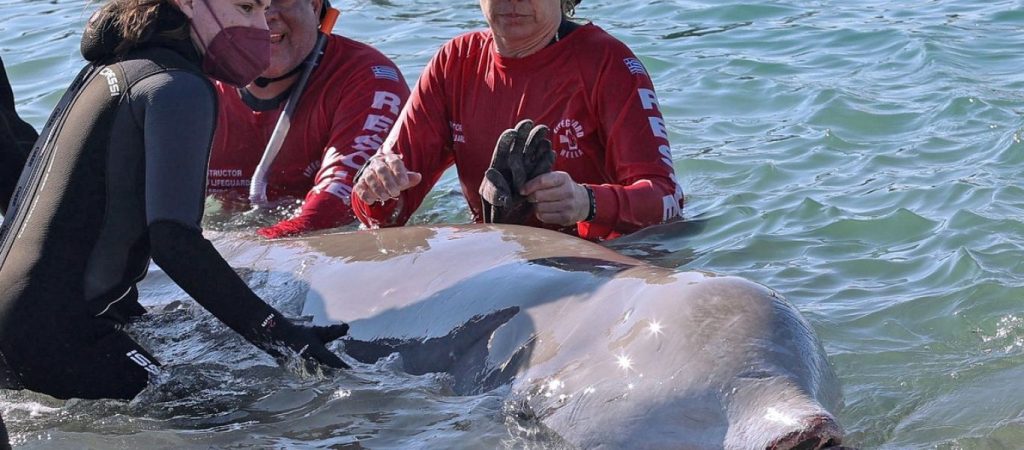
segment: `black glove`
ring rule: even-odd
[[[494,151],[490,167],[486,171],[479,190],[483,204],[484,223],[507,223],[522,224],[534,213],[534,207],[519,192],[528,181],[540,175],[551,171],[555,160],[551,142],[547,137],[549,129],[544,125],[535,125],[530,119],[518,122],[515,129],[506,130],[499,138]]]
[[[326,326],[309,326],[296,324],[278,314],[272,314],[260,325],[269,333],[271,340],[271,345],[257,345],[262,349],[280,361],[285,359],[285,355],[280,352],[277,346],[286,346],[307,361],[321,364],[334,368],[349,369],[350,367],[335,354],[327,349],[325,345],[346,335],[349,328],[348,324],[341,324]]]

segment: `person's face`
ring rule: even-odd
[[[551,29],[552,25],[560,22],[562,14],[561,7],[561,0],[480,0],[480,5],[485,18],[494,34],[508,41],[518,41],[534,39]]]
[[[319,13],[322,6],[322,0],[273,0],[266,16],[271,34],[271,63],[269,68],[261,75],[269,78],[277,77],[285,74],[300,64],[303,60],[312,50],[316,42],[319,25]]]
[[[192,22],[193,40],[199,39],[200,48],[208,48],[214,37],[223,29],[236,26],[249,27],[267,30],[268,28],[266,13],[270,0],[175,0],[179,8]]]

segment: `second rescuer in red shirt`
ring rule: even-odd
[[[393,62],[370,46],[332,33],[328,38],[322,59],[313,71],[291,118],[291,127],[269,171],[267,197],[273,203],[304,198],[301,209],[296,216],[258,231],[270,239],[350,224],[355,220],[349,205],[354,175],[384,141],[409,94],[406,82]],[[220,109],[208,173],[208,192],[232,204],[246,204],[250,182],[259,163],[286,101],[300,76],[303,62],[314,48],[320,19],[329,5],[324,0],[274,0],[266,15],[271,34],[271,65],[258,80],[242,89],[215,82]]]
[[[549,127],[556,158],[553,171],[528,181],[521,192],[535,204],[536,216],[530,224],[572,232],[591,240],[608,239],[680,216],[682,207],[682,191],[675,177],[667,131],[651,79],[643,65],[625,45],[594,24],[580,25],[569,19],[573,0],[481,0],[481,7],[491,29],[462,35],[445,44],[428,64],[391,134],[356,182],[352,203],[357,217],[368,226],[404,225],[448,166],[456,164],[463,192],[476,221],[481,221],[481,202],[478,191],[498,136],[524,118]],[[593,212],[587,188],[595,195]]]

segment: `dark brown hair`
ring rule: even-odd
[[[180,25],[166,29],[160,26],[163,20],[166,24],[167,15],[183,15],[170,0],[109,0],[100,10],[96,17],[110,20],[119,33],[122,40],[115,49],[116,53],[122,54],[152,39],[156,36],[176,40],[188,39],[190,30],[187,21],[183,21]]]

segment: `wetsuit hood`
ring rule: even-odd
[[[101,9],[92,15],[86,25],[80,45],[80,50],[83,57],[90,62],[94,62],[112,57],[117,46],[123,41],[123,37],[117,28],[115,22],[110,14],[105,14],[105,10]]]
[[[126,40],[118,26],[116,17],[105,8],[100,8],[89,20],[83,33],[80,48],[83,58],[92,63],[98,63],[121,56],[132,49],[117,49]],[[194,63],[201,61],[201,57],[192,44],[190,39],[175,39],[167,36],[166,32],[189,26],[188,18],[179,9],[163,3],[157,13],[157,20],[144,31],[138,47],[153,46],[167,47],[181,54]]]

